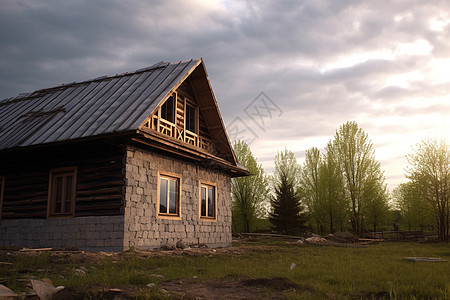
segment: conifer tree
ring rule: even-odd
[[[272,210],[269,215],[269,220],[278,232],[285,234],[295,234],[305,230],[305,223],[307,220],[301,200],[301,196],[298,179],[300,174],[300,167],[297,163],[293,152],[285,150],[277,155],[275,159],[275,169],[273,181],[274,195],[271,201]]]

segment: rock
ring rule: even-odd
[[[162,250],[175,250],[176,248],[176,246],[167,244],[165,245],[163,245],[159,248]]]
[[[159,274],[152,274],[149,276],[162,279],[163,277],[164,279],[164,276]]]
[[[18,299],[18,295],[11,290],[5,286],[4,285],[0,285],[0,299],[6,299],[4,300],[14,299]]]
[[[51,300],[53,297],[58,291],[53,285],[47,282],[40,280],[31,279],[30,281],[33,289],[36,293],[40,300]]]
[[[178,242],[177,240],[176,247],[176,248],[181,249],[186,249],[187,247],[180,239]]]
[[[86,276],[86,272],[84,270],[80,269],[75,269],[74,272],[74,276],[79,277],[84,277]]]
[[[29,290],[25,293],[20,295],[20,299],[33,300],[40,300],[39,296],[37,294],[34,290],[31,289]]]
[[[146,287],[153,288],[157,285],[154,283],[150,283],[146,285],[148,286]]]

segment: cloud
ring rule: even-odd
[[[80,81],[99,76],[136,70],[162,60],[169,61],[203,57],[225,122],[229,123],[238,116],[249,122],[242,110],[263,90],[283,111],[282,117],[273,119],[265,130],[257,133],[261,138],[255,145],[254,154],[262,156],[270,169],[271,163],[265,159],[276,155],[274,144],[290,146],[300,155],[310,146],[323,147],[341,124],[348,120],[355,120],[376,140],[381,153],[404,151],[396,134],[410,138],[402,143],[415,143],[418,135],[431,130],[439,121],[450,117],[446,100],[450,90],[448,71],[450,64],[450,3],[444,0],[422,1],[390,1],[388,9],[385,2],[352,0],[316,1],[241,1],[235,0],[199,1],[141,1],[137,0],[63,1],[49,0],[41,1],[5,0],[0,11],[0,99],[67,82]],[[391,167],[389,178],[396,178],[403,173],[403,160],[385,155],[392,167],[397,160],[397,169]]]

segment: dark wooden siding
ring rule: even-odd
[[[33,218],[46,218],[48,197],[49,179],[50,169],[76,166],[77,170],[76,201],[75,216],[110,215],[122,214],[123,191],[124,187],[123,168],[123,147],[112,145],[102,141],[78,144],[74,144],[35,149],[22,149],[14,152],[0,153],[0,176],[4,176],[4,193],[2,215],[2,219]]]

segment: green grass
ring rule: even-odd
[[[97,285],[110,287],[123,286],[142,287],[149,283],[173,279],[188,279],[197,276],[199,280],[231,278],[262,278],[285,277],[300,285],[302,289],[284,294],[287,299],[320,299],[324,298],[343,299],[352,299],[382,292],[389,293],[393,299],[450,299],[450,263],[409,262],[404,259],[410,256],[441,257],[450,261],[450,244],[383,243],[365,248],[345,248],[324,246],[302,245],[281,240],[259,240],[249,242],[235,244],[240,250],[238,254],[208,252],[200,255],[152,256],[144,257],[138,253],[131,252],[120,256],[103,257],[93,264],[67,259],[52,260],[47,252],[31,257],[18,256],[11,258],[13,265],[7,268],[0,266],[0,278],[8,278],[7,285],[16,290],[20,288],[19,278],[27,277],[48,277],[52,279],[55,286],[78,287]],[[84,265],[88,270],[85,277],[75,277],[73,270]],[[295,267],[290,271],[291,263],[295,263]],[[162,298],[167,296],[155,293]],[[141,293],[143,300],[146,293]],[[165,276],[160,278],[154,274]],[[262,245],[271,247],[257,247]]]

